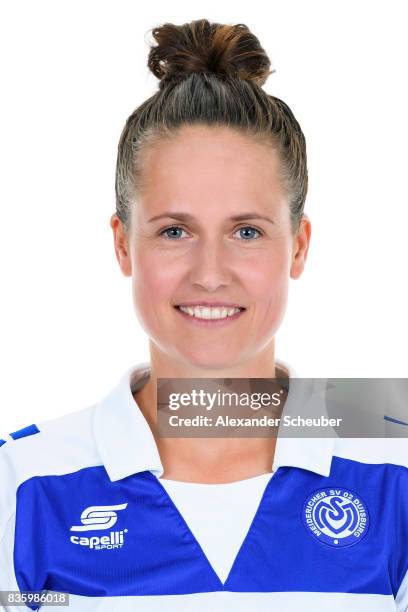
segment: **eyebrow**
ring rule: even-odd
[[[178,212],[173,212],[169,211],[153,217],[148,220],[150,222],[157,220],[164,217],[171,218],[182,221],[189,221],[191,222],[196,220],[194,216],[188,213]],[[242,213],[238,215],[231,216],[229,220],[236,221],[251,219],[262,219],[267,221],[273,224],[275,222],[267,216],[261,215],[257,213],[247,212],[249,213]]]

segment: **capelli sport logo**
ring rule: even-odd
[[[82,525],[73,525],[69,530],[76,532],[83,532],[109,529],[115,525],[118,519],[117,511],[123,510],[127,507],[127,503],[109,506],[92,506],[88,507],[82,512],[80,518]],[[116,549],[121,548],[124,544],[124,534],[129,531],[125,528],[124,530],[112,531],[109,534],[100,536],[82,536],[72,535],[70,538],[71,543],[97,550],[108,549]]]

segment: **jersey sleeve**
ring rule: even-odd
[[[397,612],[408,612],[408,569],[403,580],[400,587],[395,600]]]
[[[397,584],[398,588],[395,600],[396,608],[397,612],[408,612],[408,468],[402,468],[400,487],[399,503],[396,504],[395,511],[395,515],[397,531],[397,539],[399,551],[398,561],[396,568]]]
[[[31,609],[25,605],[7,605],[4,600],[7,598],[6,591],[20,592],[17,582],[14,570],[14,539],[16,508],[16,494],[15,473],[6,448],[7,442],[0,447],[0,484],[1,488],[0,497],[0,591],[2,595],[0,602],[0,612],[27,612]]]
[[[25,606],[6,605],[5,601],[6,597],[6,591],[20,592],[17,584],[14,569],[13,557],[14,539],[15,513],[13,513],[9,518],[7,522],[0,541],[0,591],[2,594],[2,598],[3,604],[0,603],[0,610],[3,612],[18,612],[16,611],[26,612],[30,609]]]

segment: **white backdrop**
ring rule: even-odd
[[[267,52],[276,72],[269,77],[264,89],[286,101],[302,126],[308,145],[309,191],[305,209],[312,221],[312,238],[305,274],[297,281],[291,280],[288,311],[276,339],[276,357],[288,361],[303,376],[407,377],[407,246],[408,208],[406,184],[408,95],[405,88],[407,48],[405,2],[287,0],[264,3],[208,1],[199,8],[190,2],[82,1],[2,2],[0,33],[2,68],[0,105],[1,205],[0,436],[20,427],[82,408],[100,399],[116,382],[126,368],[148,358],[148,341],[133,312],[130,279],[122,276],[116,261],[109,219],[114,209],[114,178],[117,144],[123,126],[130,112],[157,89],[157,81],[146,67],[150,29],[168,20],[178,24],[205,17],[211,21],[248,24]]]

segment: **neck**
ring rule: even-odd
[[[261,359],[248,363],[243,363],[227,368],[199,367],[163,358],[162,354],[155,351],[151,355],[151,368],[149,380],[134,396],[135,400],[149,425],[156,442],[164,470],[162,477],[189,482],[219,483],[245,479],[272,471],[272,468],[276,438],[169,438],[159,437],[157,433],[157,378],[274,378],[278,376],[286,377],[286,373],[276,367],[272,347],[272,360],[270,352]]]

